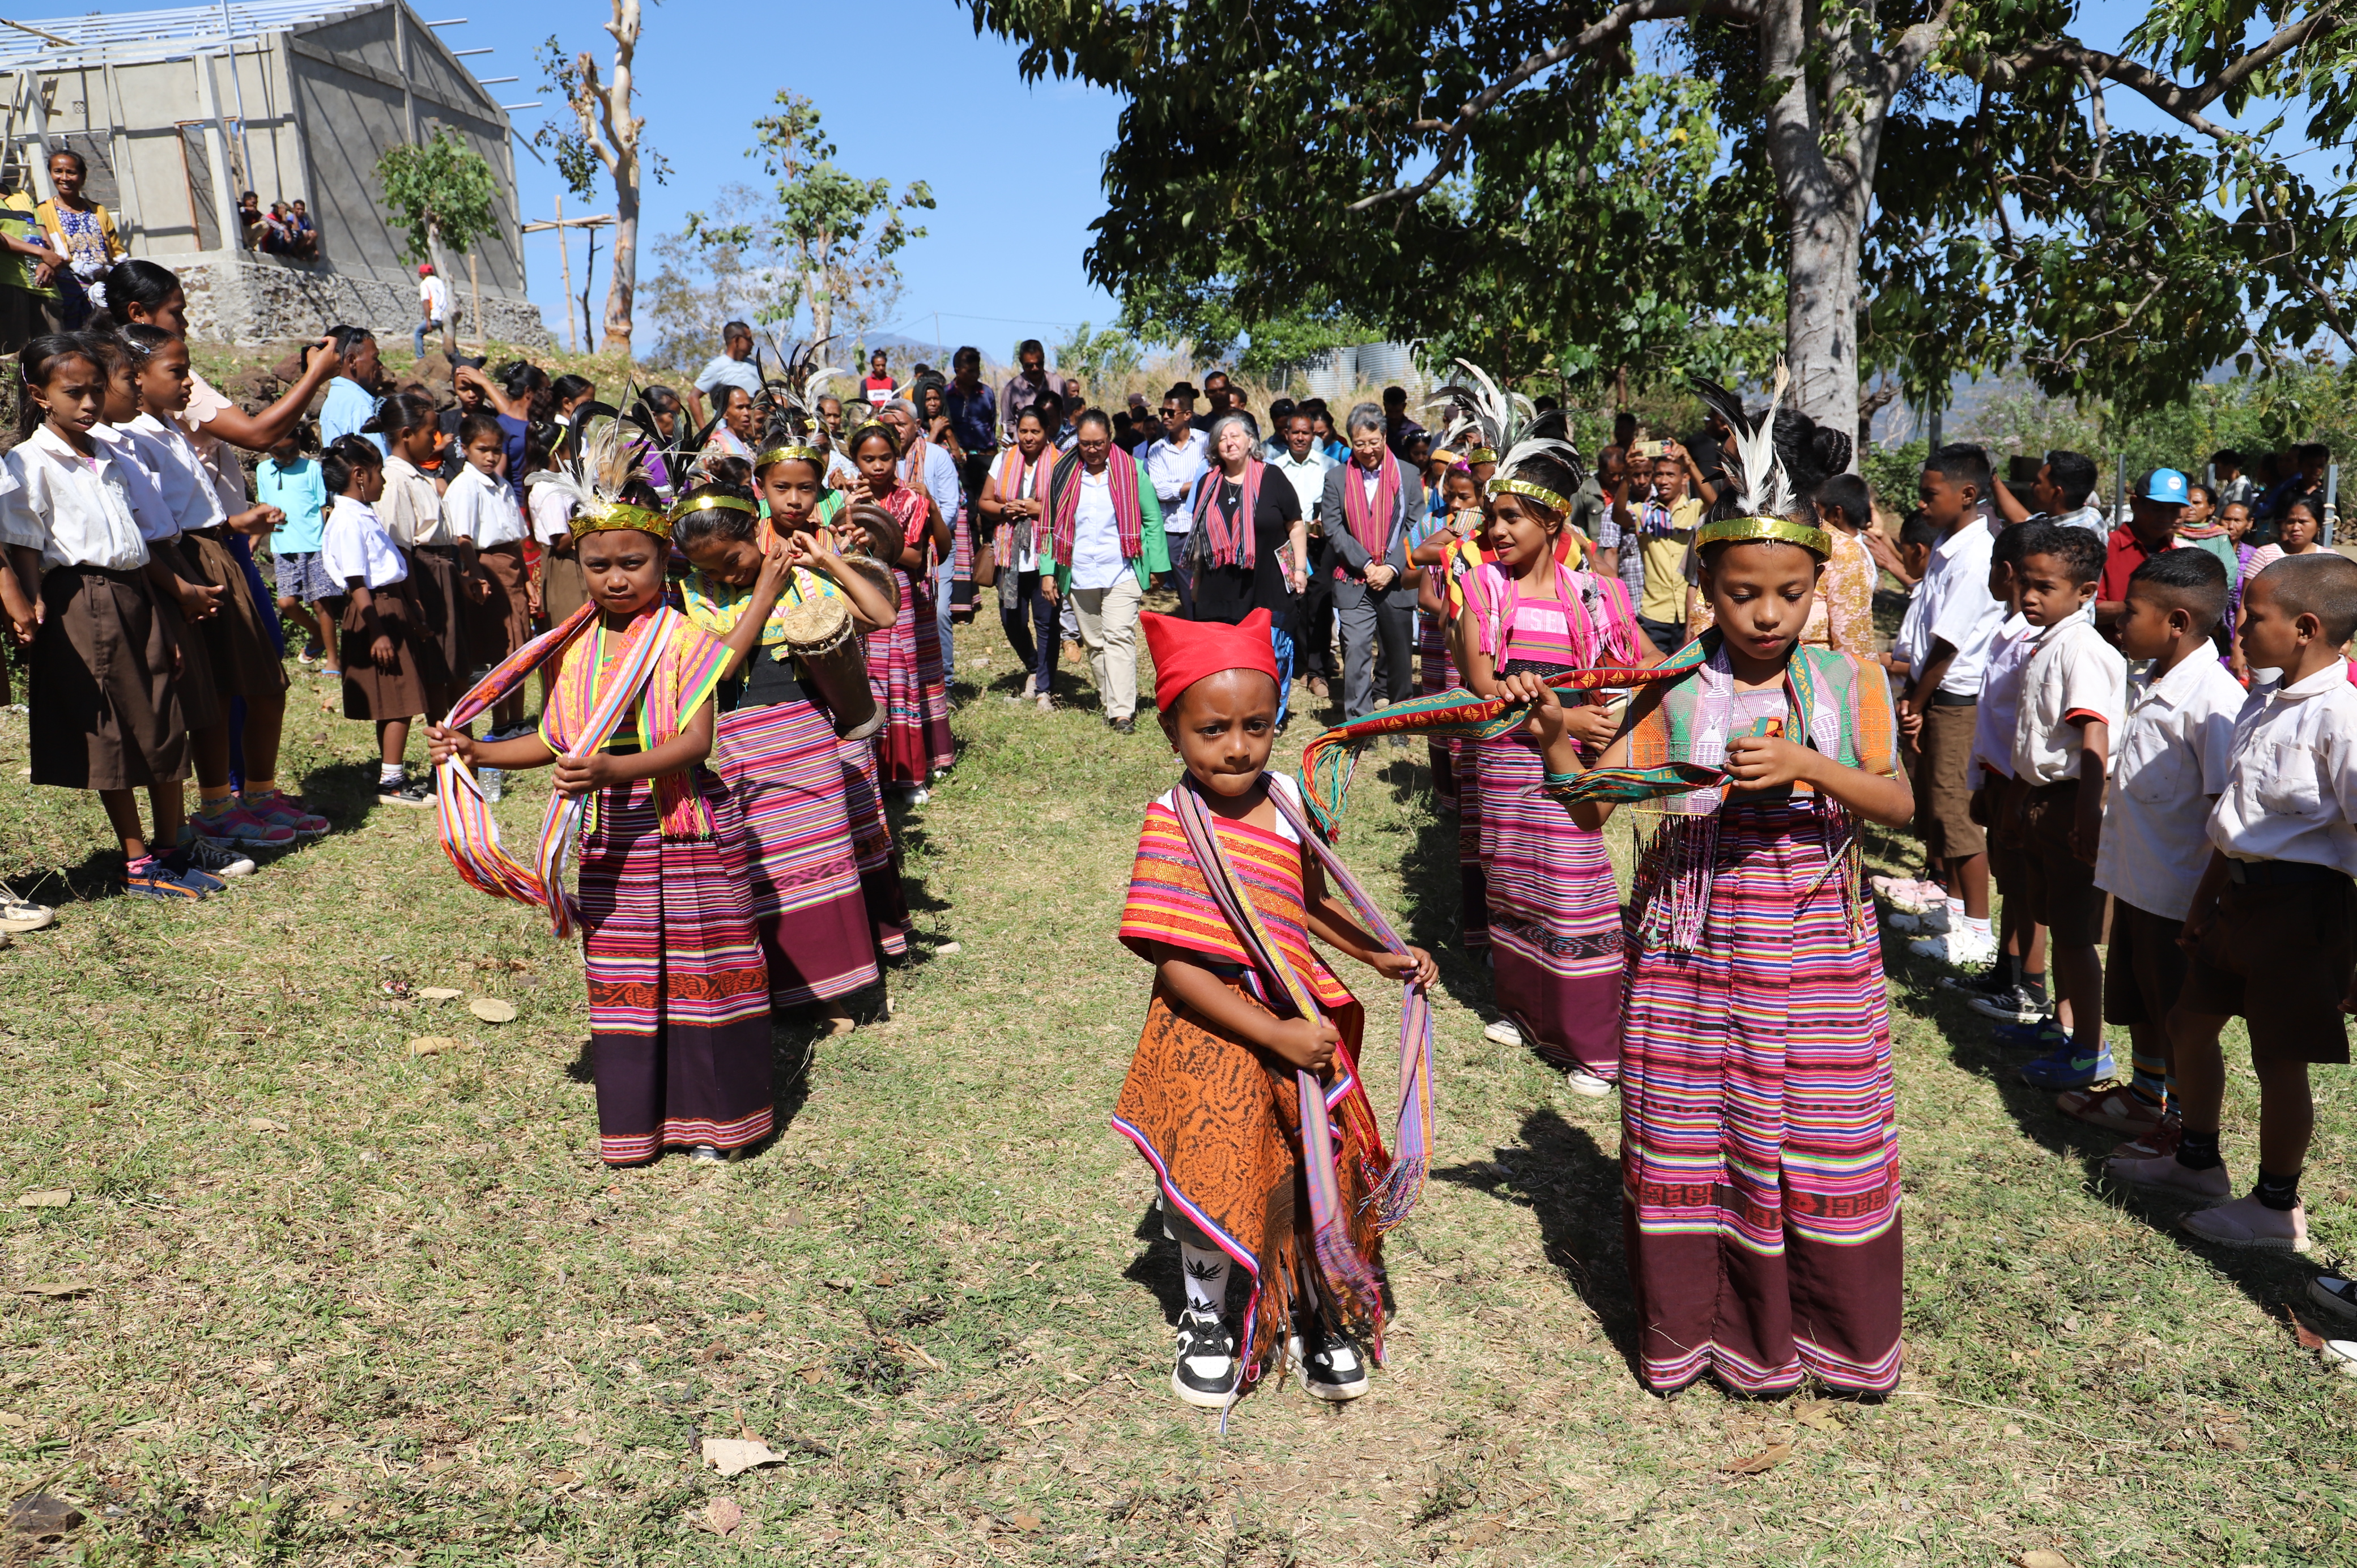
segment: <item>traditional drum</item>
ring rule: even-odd
[[[791,607],[781,618],[781,630],[811,697],[828,713],[840,737],[862,740],[880,729],[887,719],[870,692],[865,653],[845,599],[831,596],[812,596]]]

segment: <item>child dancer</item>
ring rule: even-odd
[[[182,784],[191,768],[190,727],[221,720],[201,658],[183,661],[182,649],[201,647],[186,624],[216,614],[220,590],[188,581],[165,562],[178,526],[137,466],[92,435],[105,410],[108,381],[97,349],[82,336],[36,338],[20,352],[20,440],[0,470],[0,539],[7,548],[9,570],[0,573],[0,595],[15,641],[30,650],[30,778],[34,784],[95,790],[124,852],[126,893],[167,901],[196,902],[226,885],[194,867],[178,841],[184,814]],[[136,793],[149,792],[154,832],[142,832]]]
[[[1471,569],[1463,561],[1466,544],[1484,533],[1487,521],[1470,467],[1462,462],[1447,470],[1440,488],[1445,510],[1441,526],[1410,553],[1410,564],[1419,570],[1418,617],[1419,695],[1434,695],[1459,685],[1462,682],[1455,654],[1456,620],[1462,609],[1461,578]],[[1459,811],[1459,788],[1456,767],[1462,744],[1455,737],[1432,737],[1426,741],[1437,801],[1443,811]]]
[[[923,804],[930,778],[954,761],[932,592],[932,561],[951,542],[938,509],[921,488],[902,484],[897,476],[899,451],[890,425],[873,422],[853,434],[850,453],[860,476],[851,499],[880,508],[899,525],[903,542],[899,558],[891,563],[899,607],[895,623],[868,640],[868,670],[877,702],[888,714],[887,727],[875,739],[884,787],[909,790],[911,803]]]
[[[769,978],[749,908],[744,835],[735,798],[703,764],[713,746],[716,693],[732,656],[726,647],[662,602],[672,526],[662,512],[619,499],[594,464],[580,481],[574,535],[593,606],[504,661],[452,711],[461,719],[522,684],[540,661],[562,659],[553,700],[536,734],[506,742],[477,741],[447,725],[429,729],[436,761],[515,769],[554,765],[550,836],[579,821],[577,917],[583,931],[602,1157],[613,1166],[649,1163],[668,1146],[689,1146],[695,1160],[719,1162],[772,1132]],[[499,888],[551,908],[560,934],[570,929],[575,903],[559,888],[537,883]],[[447,810],[442,823],[455,859],[461,854]]]
[[[1884,676],[1841,653],[1797,645],[1831,542],[1820,526],[1796,521],[1767,436],[1773,412],[1755,431],[1739,424],[1729,448],[1758,515],[1705,524],[1695,539],[1717,625],[1666,664],[1677,677],[1644,690],[1591,771],[1566,709],[1534,674],[1509,677],[1508,692],[1534,702],[1530,728],[1545,746],[1549,782],[1586,828],[1599,829],[1618,801],[1693,786],[1662,779],[1700,765],[1718,782],[1667,801],[1672,815],[1643,848],[1626,923],[1631,948],[1621,1054],[1624,1233],[1641,1329],[1640,1376],[1655,1391],[1669,1392],[1709,1373],[1745,1394],[1787,1391],[1810,1375],[1837,1389],[1875,1393],[1895,1386],[1900,1369],[1901,1250],[1889,1027],[1878,941],[1865,902],[1857,821],[1904,824],[1912,804],[1896,761],[1894,719]]]
[[[340,654],[345,717],[375,722],[379,746],[378,800],[382,803],[425,809],[436,801],[431,778],[405,779],[404,759],[412,720],[439,709],[452,682],[430,635],[404,559],[373,508],[384,491],[384,457],[365,435],[339,436],[321,459],[323,479],[336,497],[323,532],[322,555],[326,570],[342,587]]]
[[[1399,1165],[1387,1157],[1356,1066],[1361,1009],[1309,944],[1311,935],[1408,986],[1412,1030],[1436,969],[1427,954],[1394,939],[1307,822],[1292,779],[1265,771],[1275,727],[1278,673],[1265,610],[1233,627],[1145,615],[1162,725],[1187,768],[1179,783],[1148,807],[1119,935],[1156,972],[1146,1021],[1113,1119],[1157,1172],[1166,1225],[1179,1243],[1188,1296],[1170,1382],[1179,1400],[1209,1409],[1229,1405],[1265,1375],[1280,1343],[1313,1398],[1346,1402],[1369,1387],[1357,1340],[1380,1345],[1379,1231],[1403,1213],[1420,1173],[1421,1078],[1405,1073]],[[1341,880],[1358,918],[1327,891],[1328,871]]]
[[[1533,1046],[1581,1095],[1602,1097],[1618,1073],[1623,955],[1619,891],[1601,836],[1544,792],[1544,768],[1538,749],[1524,734],[1511,733],[1468,746],[1479,783],[1481,845],[1495,1001],[1504,1017],[1489,1027],[1491,1039]],[[1491,482],[1493,514],[1487,535],[1495,558],[1468,578],[1459,633],[1466,685],[1480,697],[1495,697],[1505,674],[1657,664],[1661,656],[1643,635],[1620,582],[1560,564],[1555,548],[1581,478],[1577,454],[1555,434],[1560,422],[1544,421],[1505,454]],[[1591,754],[1611,737],[1617,724],[1614,710],[1593,701],[1572,711],[1566,722]]]
[[[890,626],[895,607],[877,583],[845,563],[830,530],[806,526],[823,456],[798,444],[780,449],[791,457],[793,517],[773,502],[772,520],[786,535],[781,540],[761,523],[752,493],[713,483],[692,490],[672,508],[674,541],[693,565],[681,587],[690,622],[726,642],[731,662],[721,694],[712,765],[742,810],[751,879],[751,913],[767,958],[772,1013],[814,1005],[832,1034],[849,1029],[853,1018],[840,1000],[880,978],[853,843],[834,725],[813,699],[785,643],[783,616],[790,607],[816,597],[840,598],[860,631]],[[788,466],[788,457],[765,451],[756,467],[766,475]]]

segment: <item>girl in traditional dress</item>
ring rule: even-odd
[[[1403,1215],[1421,1177],[1428,1111],[1421,1069],[1429,1021],[1421,996],[1437,974],[1429,955],[1398,941],[1308,825],[1291,779],[1265,771],[1275,727],[1278,670],[1264,610],[1232,627],[1144,615],[1162,724],[1187,772],[1147,810],[1119,934],[1156,971],[1146,1021],[1113,1119],[1156,1171],[1166,1227],[1179,1243],[1188,1305],[1180,1318],[1171,1388],[1189,1404],[1221,1409],[1288,1362],[1316,1399],[1350,1401],[1369,1387],[1361,1342],[1381,1353],[1380,1232]],[[1407,986],[1399,1161],[1387,1155],[1357,1069],[1361,1008],[1310,946],[1311,934]],[[1328,892],[1329,874],[1343,886],[1350,908]]]
[[[953,762],[945,681],[932,595],[933,564],[951,541],[938,509],[921,487],[901,483],[897,473],[900,454],[891,427],[877,421],[853,433],[851,456],[861,476],[851,499],[880,509],[899,523],[902,541],[899,558],[891,563],[899,607],[893,626],[870,637],[867,651],[870,684],[888,718],[875,746],[884,787],[909,791],[910,803],[924,803],[931,777]]]
[[[1462,682],[1455,652],[1456,622],[1462,610],[1462,577],[1480,563],[1478,555],[1466,559],[1486,530],[1487,519],[1480,500],[1480,488],[1468,463],[1459,462],[1445,473],[1440,489],[1444,510],[1439,527],[1411,552],[1410,564],[1419,570],[1418,620],[1419,695],[1435,695],[1458,686]],[[1460,789],[1456,768],[1462,743],[1454,736],[1430,738],[1427,743],[1436,798],[1443,811],[1460,811]]]
[[[647,1163],[667,1147],[689,1146],[695,1160],[718,1162],[772,1132],[769,974],[751,914],[745,834],[736,797],[704,764],[714,745],[716,692],[733,659],[728,647],[662,602],[672,524],[662,511],[617,499],[626,485],[603,468],[612,451],[587,451],[574,531],[592,607],[507,660],[454,711],[463,716],[520,685],[542,660],[563,660],[552,699],[536,735],[504,742],[477,741],[446,725],[429,730],[436,761],[515,769],[554,765],[555,807],[581,801],[577,912],[584,941],[602,1159],[613,1166]],[[538,884],[529,894],[572,912],[562,890]]]
[[[1467,746],[1480,791],[1480,832],[1495,1000],[1503,1017],[1487,1031],[1493,1040],[1533,1045],[1578,1094],[1602,1096],[1617,1075],[1622,947],[1618,888],[1601,836],[1544,794],[1543,758],[1526,736],[1511,732]],[[1633,607],[1618,580],[1563,565],[1555,550],[1582,474],[1556,416],[1545,415],[1504,455],[1491,483],[1492,515],[1487,534],[1493,557],[1467,578],[1458,634],[1466,685],[1479,696],[1496,696],[1502,676],[1605,666],[1624,668],[1658,661],[1636,623]],[[1611,738],[1618,715],[1598,692],[1566,720],[1576,738],[1593,751]]]
[[[770,475],[791,461],[791,502],[772,506],[770,524],[762,523],[752,492],[714,484],[691,491],[673,507],[673,539],[693,564],[681,587],[690,621],[726,641],[731,657],[716,736],[713,768],[736,796],[745,822],[754,918],[768,963],[772,1012],[814,1006],[831,1034],[850,1029],[853,1017],[840,999],[877,983],[879,970],[855,848],[835,727],[810,692],[785,642],[784,618],[793,607],[813,598],[839,599],[860,631],[890,626],[895,608],[881,584],[845,561],[832,529],[808,527],[822,456],[797,444],[760,455],[756,470]]]
[[[1534,703],[1528,731],[1545,747],[1548,784],[1586,828],[1599,830],[1618,801],[1672,790],[1665,824],[1644,844],[1626,920],[1630,948],[1621,1057],[1625,1244],[1640,1325],[1640,1370],[1647,1387],[1665,1393],[1708,1374],[1744,1394],[1783,1392],[1811,1377],[1843,1391],[1887,1392],[1900,1373],[1901,1270],[1899,1174],[1886,985],[1859,854],[1860,819],[1897,827],[1910,819],[1910,790],[1897,767],[1892,708],[1883,675],[1846,654],[1798,644],[1832,542],[1784,488],[1770,448],[1737,409],[1731,452],[1753,515],[1703,526],[1700,590],[1713,601],[1715,627],[1668,661],[1677,676],[1646,687],[1592,768],[1568,709],[1534,676],[1509,676],[1508,693]]]

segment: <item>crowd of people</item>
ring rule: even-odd
[[[772,1134],[770,1026],[790,1013],[839,1031],[911,936],[894,824],[956,760],[948,690],[959,630],[994,594],[1026,705],[1093,704],[1114,732],[1135,728],[1140,639],[1152,655],[1151,712],[1185,771],[1147,810],[1119,937],[1154,970],[1146,1022],[1114,1119],[1150,1162],[1187,1283],[1170,1385],[1189,1403],[1221,1408],[1286,1367],[1318,1398],[1357,1398],[1381,1349],[1381,1238],[1414,1204],[1430,1137],[1428,954],[1402,942],[1334,854],[1352,755],[1419,742],[1458,843],[1457,943],[1492,977],[1495,1042],[1532,1049],[1577,1094],[1620,1097],[1630,1262],[1645,1385],[1887,1391],[1900,1376],[1901,1207],[1881,920],[2030,1058],[2021,1077],[2125,1141],[2106,1167],[2121,1183],[2199,1203],[2185,1227],[2220,1246],[2303,1250],[2309,1066],[2344,1062],[2357,940],[2356,564],[2328,548],[2323,457],[2309,448],[2264,489],[2221,452],[2201,485],[2167,467],[2140,477],[2127,517],[2102,514],[2091,460],[2057,450],[2015,488],[1970,445],[1932,451],[1905,518],[1883,523],[1843,433],[1701,383],[1707,420],[1683,442],[1624,416],[1589,464],[1563,413],[1469,374],[1428,401],[1251,402],[1220,371],[1108,412],[1028,342],[998,386],[967,347],[942,371],[762,363],[743,323],[686,388],[622,387],[458,358],[442,387],[389,374],[371,332],[341,326],[283,370],[284,395],[249,412],[193,371],[178,279],[153,262],[119,260],[92,281],[104,314],[23,347],[21,437],[0,468],[0,604],[26,666],[34,783],[93,791],[124,854],[125,895],[193,907],[330,826],[277,777],[290,663],[339,682],[347,717],[372,725],[379,802],[430,810],[457,871],[583,939],[603,1158],[727,1160]],[[1315,942],[1405,984],[1400,1113],[1386,1135],[1361,1081],[1361,1010]],[[2263,1096],[2255,1188],[2234,1197],[2220,1146],[2222,1026],[2245,1017]],[[544,767],[554,779],[534,852],[509,854],[493,811],[511,773]],[[1914,830],[1916,875],[1866,876],[1867,823]],[[1603,834],[1622,811],[1641,824],[1633,887],[1620,891]],[[1269,767],[1301,709],[1315,713],[1298,780]],[[1909,594],[1888,648],[1874,616],[1884,575]],[[0,934],[40,929],[55,912],[10,895]],[[2325,1276],[2315,1299],[2357,1326],[2351,1285]],[[2133,1070],[2115,1073],[2105,1026],[2126,1029]]]

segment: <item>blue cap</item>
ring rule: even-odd
[[[2189,504],[2189,482],[2184,473],[2169,468],[2157,468],[2147,476],[2142,499],[2155,502],[2176,505]]]

